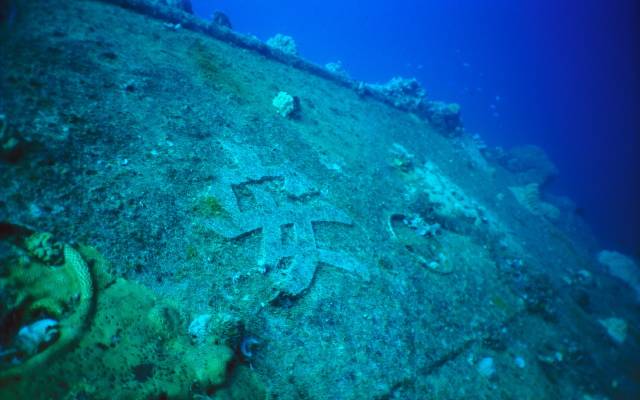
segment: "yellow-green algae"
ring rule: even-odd
[[[15,287],[21,295],[14,304],[27,304],[22,325],[27,324],[42,314],[60,321],[60,335],[54,343],[34,356],[17,365],[0,370],[0,398],[21,398],[40,399],[85,397],[95,399],[134,399],[166,397],[170,399],[192,398],[194,394],[213,392],[226,381],[228,365],[234,355],[230,347],[210,342],[197,346],[193,345],[186,331],[184,311],[167,301],[159,301],[151,291],[142,285],[111,276],[108,272],[108,264],[95,249],[82,245],[77,250],[69,245],[64,245],[64,264],[60,266],[45,265],[34,256],[24,252],[24,242],[12,247],[17,255],[9,265],[3,266],[1,278],[3,287]]]
[[[193,209],[196,213],[204,217],[227,217],[229,214],[227,210],[223,207],[219,200],[215,196],[209,195],[205,195],[198,198],[195,202]]]
[[[40,233],[34,233],[25,239],[25,246],[29,253],[45,263],[49,264],[53,263],[62,256],[62,245],[54,241],[52,233],[45,232]]]
[[[227,64],[222,60],[218,58],[214,50],[208,46],[201,40],[196,40],[189,48],[189,53],[198,68],[200,79],[208,86],[217,91],[224,91],[235,95],[239,98],[244,98],[248,88],[245,84],[237,78],[237,74],[232,73],[233,69],[231,65]]]
[[[254,370],[247,366],[239,366],[235,370],[231,379],[233,383],[222,388],[210,397],[213,400],[266,400],[274,398]]]
[[[78,252],[71,246],[54,243],[50,234],[34,234],[24,239],[24,244],[28,251],[13,259],[13,265],[3,266],[1,279],[2,287],[7,287],[17,291],[14,307],[21,311],[23,326],[43,316],[47,316],[60,322],[58,339],[52,345],[21,363],[8,368],[0,369],[0,384],[4,381],[19,378],[44,365],[65,350],[77,339],[85,326],[91,310],[93,295],[93,283],[88,266]],[[52,266],[39,261],[49,259],[56,247],[63,247],[64,262],[62,266]]]

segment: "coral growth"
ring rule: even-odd
[[[58,356],[65,348],[79,337],[89,317],[93,296],[93,283],[88,266],[78,252],[68,244],[63,246],[64,263],[60,266],[44,263],[40,257],[36,260],[25,257],[25,252],[29,254],[26,248],[15,247],[5,273],[0,279],[0,289],[15,294],[6,307],[17,311],[20,319],[12,322],[20,327],[10,345],[16,349],[15,363],[4,368],[0,364],[0,378],[14,377],[26,374]],[[52,243],[48,234],[33,234],[22,242],[38,245],[33,248],[44,257],[50,255],[48,245]],[[9,327],[2,328],[10,331]]]
[[[283,53],[291,55],[297,55],[298,53],[297,46],[295,40],[290,36],[284,35],[279,33],[267,40],[266,44],[270,47],[277,50],[281,51]]]
[[[414,78],[395,77],[385,84],[361,84],[358,89],[362,95],[371,94],[388,103],[395,107],[415,113],[428,120],[435,129],[449,136],[457,136],[463,134],[464,130],[461,118],[460,106],[456,103],[446,103],[438,101],[427,101],[425,91],[418,81]]]
[[[190,323],[188,327],[188,334],[192,337],[192,341],[196,344],[203,344],[205,343],[210,332],[210,325],[212,318],[212,314],[202,314],[195,317]]]
[[[330,62],[326,64],[325,65],[325,69],[335,75],[343,78],[348,79],[350,78],[341,61],[338,61],[334,62]]]
[[[95,250],[82,246],[79,252],[68,245],[64,245],[64,265],[55,267],[28,260],[22,247],[2,243],[12,254],[8,259],[10,263],[0,279],[0,293],[14,294],[14,299],[6,303],[6,307],[16,310],[13,314],[22,316],[18,329],[2,325],[3,340],[0,356],[0,398],[75,398],[74,394],[89,398],[101,398],[100,393],[110,393],[117,388],[119,398],[192,398],[194,393],[206,393],[213,387],[224,383],[227,377],[227,366],[235,354],[229,346],[209,340],[193,343],[181,317],[184,312],[170,304],[159,302],[147,288],[120,278],[115,279],[108,274],[106,263]],[[30,299],[48,299],[54,307],[46,307],[45,312]],[[98,289],[95,295],[87,260],[95,267],[94,273]],[[52,386],[46,384],[54,380],[62,384]],[[46,396],[40,391],[46,388]]]
[[[489,223],[495,218],[490,217],[487,210],[473,199],[465,194],[463,190],[446,177],[435,164],[428,162],[416,172],[421,178],[420,185],[430,204],[434,213],[442,220],[466,220],[477,226]]]
[[[427,104],[425,111],[425,115],[430,123],[439,131],[450,136],[454,136],[462,134],[464,131],[461,118],[460,107],[457,103],[446,103],[438,101],[432,101]]]
[[[370,92],[375,94],[396,107],[413,112],[421,111],[424,108],[426,99],[426,93],[418,81],[414,78],[409,79],[401,77],[395,77],[384,84],[364,84],[365,93]]]
[[[272,105],[276,108],[276,112],[283,117],[288,118],[295,116],[299,109],[299,103],[295,97],[281,90],[272,100]]]
[[[58,264],[62,258],[62,245],[54,241],[51,233],[35,233],[27,238],[25,241],[25,246],[29,253],[41,261],[48,264]]]

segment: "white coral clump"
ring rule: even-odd
[[[396,107],[411,111],[418,111],[426,100],[426,92],[415,78],[394,77],[385,84],[365,84],[367,90],[380,95],[385,98]]]
[[[342,77],[348,79],[350,78],[348,73],[347,72],[344,68],[341,61],[337,61],[335,62],[330,62],[326,64],[325,65],[325,69],[337,76]]]
[[[267,40],[266,44],[270,47],[278,50],[286,54],[293,55],[297,55],[298,53],[297,46],[295,40],[290,36],[284,35],[279,33]]]
[[[207,337],[210,333],[211,328],[212,314],[202,314],[195,317],[188,327],[188,332],[191,337],[194,344],[202,344],[206,342]]]
[[[477,365],[477,369],[480,375],[486,378],[489,378],[496,374],[496,369],[494,359],[491,357],[485,357],[479,361]]]
[[[287,118],[292,116],[297,109],[296,104],[295,98],[286,92],[280,91],[272,101],[272,105],[276,108],[276,112],[283,117]]]

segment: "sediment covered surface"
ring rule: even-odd
[[[540,398],[630,398],[638,393],[638,316],[633,293],[605,274],[593,256],[600,249],[568,201],[543,197],[546,160],[518,167],[504,161],[506,155],[481,149],[471,136],[445,136],[423,119],[354,89],[358,86],[309,70],[304,63],[288,63],[269,54],[205,32],[171,26],[142,7],[121,7],[145,2],[31,1],[23,3],[19,17],[2,38],[1,77],[4,151],[0,172],[0,221],[36,232],[51,232],[59,242],[88,244],[109,263],[90,263],[98,280],[97,303],[115,282],[131,293],[132,306],[156,316],[152,302],[168,302],[179,317],[160,319],[172,338],[141,348],[136,340],[101,337],[89,323],[85,336],[44,366],[17,378],[0,382],[0,391],[24,398],[124,398],[120,390],[158,398],[167,393],[188,397],[308,399]],[[223,380],[213,381],[179,368],[174,372],[186,388],[168,387],[171,377],[162,363],[191,346],[204,346],[198,354],[217,356],[223,343],[234,353]],[[236,327],[189,344],[183,336],[191,332],[190,323],[203,314]],[[277,113],[271,101],[281,90],[297,97],[300,110],[289,119]],[[124,301],[104,300],[111,319],[134,320]],[[618,343],[605,330],[609,317],[626,321],[626,339]],[[86,359],[121,360],[123,365],[99,363],[88,372]],[[137,346],[134,365],[118,354],[133,351],[125,346]],[[138,334],[134,328],[119,331]]]

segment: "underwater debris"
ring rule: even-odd
[[[281,91],[272,99],[272,105],[276,108],[276,112],[283,117],[287,118],[291,118],[296,115],[300,108],[299,101],[296,97],[292,96],[286,92]]]
[[[283,53],[290,55],[298,55],[297,45],[294,39],[290,36],[284,35],[279,33],[274,36],[268,39],[266,43],[270,48],[275,49]]]
[[[226,14],[220,11],[214,11],[212,18],[212,23],[213,23],[219,27],[229,29],[229,30],[233,29],[230,19]]]
[[[604,250],[598,253],[597,258],[600,263],[605,266],[609,274],[623,281],[635,292],[637,301],[640,302],[640,269],[633,259],[625,255],[615,251],[610,251]]]

